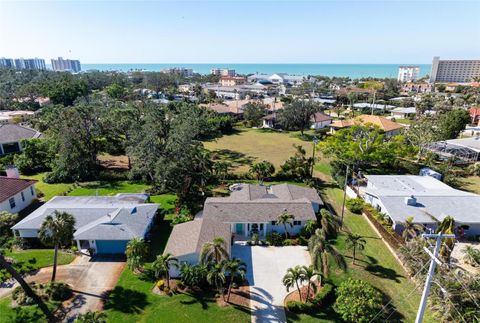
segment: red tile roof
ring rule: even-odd
[[[29,187],[37,182],[36,180],[30,180],[11,178],[0,176],[0,202],[7,200],[16,194],[20,192]]]

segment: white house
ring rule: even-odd
[[[393,223],[393,229],[399,233],[403,232],[403,224],[409,217],[413,217],[413,222],[424,225],[424,227],[434,230],[437,226],[437,221],[441,221],[447,216],[452,216],[455,220],[457,228],[461,228],[465,235],[480,235],[480,195],[457,190],[430,176],[398,175],[366,175],[368,183],[363,196],[364,200],[389,217]]]
[[[31,180],[19,179],[17,175],[12,176],[10,173],[11,171],[7,169],[7,177],[0,176],[0,211],[6,211],[10,213],[17,213],[29,206],[36,197],[36,192],[34,186],[36,182],[35,180]]]
[[[292,235],[298,235],[308,220],[316,220],[316,214],[324,204],[315,189],[286,184],[268,186],[245,184],[241,184],[236,187],[228,197],[214,197],[206,199],[203,211],[192,221],[174,226],[164,252],[172,254],[181,261],[192,263],[198,262],[201,249],[204,243],[211,241],[216,237],[223,237],[227,243],[229,252],[231,240],[236,239],[245,240],[250,238],[253,234],[258,234],[259,238],[264,239],[268,233],[275,232],[282,234],[286,232],[284,226],[276,224],[278,217],[285,211],[295,216],[291,226],[287,226],[288,233]],[[177,271],[172,271],[172,276],[178,275]]]
[[[142,194],[118,194],[114,196],[56,196],[34,211],[11,228],[16,236],[24,238],[37,238],[39,230],[45,218],[57,211],[70,213],[75,219],[75,226],[74,239],[79,250],[92,249],[99,254],[123,254],[129,241],[135,238],[146,238],[154,220],[159,204],[147,203],[148,195]]]
[[[333,118],[321,112],[317,112],[312,115],[311,120],[311,129],[319,130],[328,127],[333,122]]]
[[[403,119],[407,119],[414,116],[416,113],[416,108],[414,107],[397,107],[391,111],[391,116],[395,118]]]

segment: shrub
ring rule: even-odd
[[[266,237],[266,240],[270,245],[275,246],[281,246],[283,241],[283,236],[276,232],[270,232],[272,233],[268,233]]]
[[[383,298],[381,293],[376,289],[365,281],[349,278],[337,288],[337,298],[334,306],[334,310],[341,315],[342,319],[348,322],[370,322],[375,319],[376,320],[381,321],[383,315],[377,315],[381,309],[383,304],[382,301]]]
[[[315,305],[317,306],[321,306],[326,304],[329,300],[333,301],[333,297],[332,296],[334,295],[333,290],[334,292],[334,287],[331,283],[327,283],[322,286],[320,290],[314,297],[311,302]]]
[[[290,300],[290,301],[287,302],[286,306],[289,311],[293,313],[304,313],[308,312],[312,310],[313,304],[311,303],[305,303],[303,302]]]
[[[353,213],[357,214],[361,214],[364,206],[364,203],[362,199],[358,198],[353,198],[355,199],[349,199],[346,201],[346,205],[349,210]]]
[[[35,303],[34,299],[28,296],[20,285],[13,290],[12,295],[12,299],[19,305],[32,305]],[[40,295],[39,291],[41,286],[32,282],[32,283],[29,284],[30,286],[34,291],[38,295]]]
[[[162,279],[161,279],[157,281],[156,286],[158,289],[163,290],[165,286],[165,281]]]
[[[285,239],[283,242],[283,246],[294,246],[298,245],[298,240],[296,239]]]
[[[57,301],[63,301],[69,299],[72,295],[72,291],[71,287],[67,284],[62,282],[51,282],[47,284],[46,285],[44,291],[47,296],[52,300]]]

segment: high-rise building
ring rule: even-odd
[[[162,70],[163,73],[170,74],[175,74],[180,75],[184,77],[189,77],[193,76],[193,69],[191,69],[180,67],[174,67],[172,68],[167,68]]]
[[[213,75],[224,76],[228,76],[233,77],[237,74],[236,73],[234,69],[222,68],[212,68],[211,70],[211,74]]]
[[[81,71],[81,65],[79,60],[77,60],[63,59],[62,57],[58,57],[58,59],[51,59],[51,61],[52,67],[54,71],[68,71],[72,72],[77,73]]]
[[[14,68],[20,70],[24,69],[41,70],[45,70],[46,68],[45,62],[44,59],[36,58],[25,59],[23,58],[9,59],[11,58],[0,58],[0,67],[9,68]]]
[[[413,82],[419,79],[420,66],[399,66],[398,78],[396,79],[400,82]]]
[[[431,71],[430,76],[430,83],[441,82],[472,82],[473,78],[480,77],[480,60],[440,60],[438,56],[433,58]]]

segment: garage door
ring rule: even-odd
[[[104,254],[118,254],[125,253],[126,247],[126,246],[128,242],[127,240],[96,240],[97,253]]]

